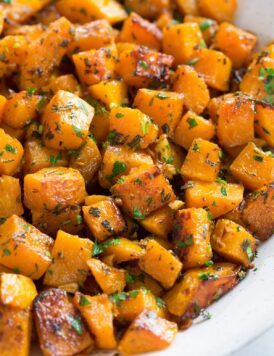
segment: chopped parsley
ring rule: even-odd
[[[251,260],[252,260],[254,256],[250,243],[250,241],[246,239],[246,240],[243,241],[242,246],[244,253],[245,251],[248,257],[250,261]]]
[[[84,329],[83,324],[81,320],[77,318],[72,315],[68,315],[67,318],[71,326],[76,332],[77,334],[82,335],[84,331]]]
[[[91,304],[89,300],[83,295],[81,293],[79,304],[81,306],[85,306]]]
[[[202,274],[199,274],[198,278],[201,280],[218,279],[219,277],[219,276],[214,274],[208,273],[201,273]]]
[[[255,160],[259,162],[263,162],[263,157],[258,155],[254,155],[253,158]]]
[[[199,62],[199,58],[195,57],[197,58],[194,58],[188,61],[187,63],[188,64],[186,65],[193,66]]]
[[[96,256],[99,255],[104,252],[104,250],[110,246],[115,246],[119,245],[121,241],[120,240],[119,238],[112,238],[102,243],[98,243],[96,240],[94,243],[92,251],[92,256]]]
[[[158,93],[154,96],[160,100],[164,100],[170,98],[170,96],[164,93]]]
[[[188,247],[194,244],[193,237],[193,235],[191,234],[187,234],[184,240],[185,241],[178,241],[176,245],[180,248],[182,248],[183,249]]]
[[[83,134],[81,128],[78,127],[73,124],[72,127],[73,130],[76,134],[76,136],[82,138],[83,136]]]
[[[17,149],[11,145],[10,144],[6,144],[5,148],[6,150],[7,151],[11,153],[16,154],[17,153]]]
[[[225,196],[227,196],[227,191],[225,187],[223,185],[220,190],[222,195]]]
[[[133,207],[133,217],[138,220],[143,220],[145,218],[144,213],[143,215],[137,207]]]
[[[187,120],[189,127],[189,129],[191,129],[197,126],[198,126],[198,124],[195,118],[188,118]]]

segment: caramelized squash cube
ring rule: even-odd
[[[273,105],[267,105],[262,102],[256,104],[255,109],[256,113],[255,114],[255,131],[258,135],[260,137],[266,141],[269,146],[274,147],[274,109]]]
[[[16,171],[20,164],[23,157],[24,150],[20,142],[15,138],[14,138],[7,134],[4,130],[0,128],[0,175],[4,174],[5,175],[13,175]]]
[[[21,188],[20,184],[19,179],[13,177],[2,175],[4,176],[0,176],[0,217],[5,218],[12,216],[13,214],[17,215],[21,215],[24,213],[24,209],[22,205],[21,198]]]
[[[198,0],[198,8],[202,15],[213,19],[219,22],[228,21],[232,21],[235,15],[235,13],[237,9],[237,0],[216,0],[213,2],[210,0]]]
[[[151,233],[161,237],[166,238],[172,230],[174,214],[174,210],[172,210],[169,206],[165,206],[153,212],[144,219],[140,221],[141,226]]]
[[[106,256],[114,254],[114,261],[119,264],[120,263],[134,260],[138,260],[141,256],[143,256],[145,252],[142,247],[138,244],[138,241],[132,241],[128,239],[121,237],[117,239],[116,243],[112,244],[108,244],[108,247],[105,248],[104,252]]]

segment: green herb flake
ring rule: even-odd
[[[82,335],[84,331],[84,329],[83,324],[81,320],[77,318],[72,315],[68,315],[67,318],[71,326],[76,332],[77,334]]]
[[[187,120],[189,127],[189,129],[191,129],[197,126],[198,126],[198,124],[195,118],[188,118]]]
[[[77,215],[76,218],[76,223],[77,225],[81,225],[83,223],[83,219],[81,215]]]
[[[178,241],[176,244],[178,247],[183,249],[188,247],[194,244],[193,237],[193,235],[191,234],[187,234],[185,238],[184,237],[184,241]]]
[[[122,292],[120,293],[115,293],[111,295],[110,294],[110,298],[118,307],[121,303],[121,302],[127,299],[127,294],[126,292]]]
[[[96,240],[94,243],[92,251],[92,256],[96,256],[101,254],[104,250],[110,246],[115,246],[119,245],[121,241],[120,240],[119,238],[112,238],[102,243],[98,243]]]
[[[254,155],[253,158],[254,160],[259,162],[263,162],[263,157],[258,155]]]
[[[206,280],[215,279],[215,280],[219,278],[219,276],[214,274],[206,273],[202,273],[200,274],[199,274],[198,278],[201,280]]]
[[[194,58],[188,61],[187,63],[188,64],[186,65],[193,66],[199,62],[199,58],[195,57],[197,58]]]
[[[161,309],[165,308],[166,304],[164,300],[162,298],[158,297],[156,297],[156,302],[157,306]]]
[[[205,267],[209,267],[213,265],[214,263],[214,262],[210,260],[211,261],[207,261],[204,265]]]
[[[78,127],[73,124],[72,127],[73,130],[76,134],[76,136],[82,138],[83,136],[83,134],[81,128]]]
[[[199,147],[197,143],[194,143],[193,148],[192,148],[194,152],[198,152],[199,151]]]
[[[116,113],[115,117],[118,119],[125,117],[123,116],[125,115],[119,112],[117,113]]]
[[[246,239],[246,240],[243,241],[242,246],[244,253],[245,251],[250,261],[253,259],[254,255],[254,254],[251,247],[250,242],[250,241]]]
[[[223,185],[220,190],[222,195],[225,196],[227,196],[227,191],[225,187]]]
[[[199,26],[201,31],[203,32],[207,30],[210,26],[214,24],[214,22],[210,20],[206,20],[202,22],[199,24]]]
[[[164,93],[158,93],[154,96],[160,100],[164,100],[170,98],[170,96]]]
[[[5,148],[6,150],[7,151],[11,153],[16,154],[17,153],[17,149],[11,145],[10,144],[6,144]]]
[[[133,217],[138,220],[143,220],[145,218],[144,213],[143,215],[137,207],[133,207]]]
[[[4,248],[3,251],[3,256],[10,256],[11,255],[11,251],[7,248]]]
[[[79,304],[81,306],[85,306],[91,304],[89,300],[83,295],[81,293]]]
[[[149,68],[149,64],[146,62],[142,60],[138,62],[140,63],[139,64],[144,70],[148,70]]]

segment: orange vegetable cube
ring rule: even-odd
[[[139,289],[137,290],[143,289],[146,293],[148,289],[150,291],[156,296],[161,296],[163,293],[163,289],[158,282],[157,282],[152,278],[148,275],[141,271],[139,267],[131,267],[127,268],[126,280],[127,282],[127,289],[130,290],[134,290]]]
[[[104,253],[106,256],[114,254],[114,256],[113,260],[117,263],[119,264],[120,263],[129,261],[134,260],[138,260],[143,254],[144,256],[144,251],[142,247],[138,244],[138,241],[132,241],[128,239],[121,237],[117,238],[119,239],[109,240],[104,243],[108,246],[104,249]]]
[[[193,22],[198,24],[202,33],[205,43],[209,46],[211,45],[215,37],[218,27],[218,25],[216,21],[209,18],[197,16],[189,15],[187,14],[184,18],[184,22]],[[179,0],[180,2],[183,1],[192,1],[196,3],[196,0]]]
[[[77,80],[73,74],[66,74],[52,79],[49,84],[43,87],[43,91],[44,91],[51,94],[55,94],[60,90],[67,91],[65,92],[70,92],[80,97],[82,97],[82,91],[78,81]]]
[[[213,19],[219,22],[226,21],[232,21],[235,15],[235,14],[237,7],[237,0],[215,0],[213,3],[212,0],[198,0],[198,8],[202,15]]]
[[[5,107],[7,100],[5,96],[1,95],[0,96],[0,123],[1,123],[3,119],[3,115],[4,113]]]
[[[263,139],[269,144],[267,145],[274,147],[274,107],[271,105],[267,105],[263,103],[257,103],[255,107],[255,132]]]
[[[7,134],[4,130],[0,128],[0,175],[4,174],[9,175],[13,175],[19,166],[21,162],[23,155],[24,151],[22,146],[20,142],[15,138],[14,138]]]
[[[181,171],[182,176],[185,181],[190,180],[199,180],[209,182],[214,182],[217,178],[219,173],[220,167],[220,157],[221,151],[218,145],[208,141],[201,139],[194,139],[191,146],[188,151],[186,158],[182,166]]]
[[[5,12],[5,16],[7,19],[9,24],[10,23],[24,23],[27,21],[44,7],[50,3],[50,0],[38,0],[40,1],[35,0],[27,3],[27,5],[26,6],[25,0],[16,0],[11,2],[7,2],[6,4],[11,4],[9,5],[4,8]]]
[[[153,212],[144,219],[140,221],[140,223],[145,229],[151,233],[164,238],[167,238],[168,234],[172,231],[174,215],[174,210],[172,210],[169,206],[165,206]]]
[[[138,90],[137,94],[135,97],[133,105],[147,115],[153,118],[159,128],[159,134],[165,133],[170,136],[172,136],[177,125],[181,117],[183,111],[184,99],[183,94],[166,91],[152,90],[144,88]]]
[[[197,2],[196,0],[176,0],[176,3],[181,13],[185,14],[198,15],[199,12]]]
[[[100,145],[107,140],[107,136],[109,131],[109,119],[110,113],[106,109],[104,106],[100,105],[98,101],[93,102],[93,99],[91,103],[90,96],[89,98],[89,102],[93,105],[95,106],[95,116],[94,116],[91,124],[90,129],[96,140],[99,145]]]
[[[209,101],[210,97],[208,89],[203,78],[199,76],[197,72],[190,66],[184,65],[179,66],[175,72],[173,82],[173,90],[184,95],[184,103],[187,109],[191,110],[198,114],[204,111]]]
[[[126,8],[131,9],[137,13],[141,16],[148,19],[153,20],[155,19],[167,10],[169,9],[170,5],[170,4],[169,0],[150,0],[150,1],[149,5],[147,2],[142,2],[138,0],[125,0],[125,4]]]
[[[22,205],[21,198],[21,188],[20,184],[19,179],[13,177],[2,175],[4,176],[0,176],[0,217],[7,218],[14,214],[17,215],[21,215],[24,213],[24,209]]]
[[[274,178],[274,158],[269,155],[256,147],[254,143],[250,142],[240,153],[232,163],[230,167],[230,170],[234,177],[241,181],[246,188],[253,191],[259,189],[264,185],[273,182]]]

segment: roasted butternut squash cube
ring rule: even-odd
[[[87,260],[87,264],[90,270],[96,281],[104,293],[109,294],[117,293],[121,293],[124,289],[126,284],[126,274],[124,270],[109,266],[104,263],[98,259],[94,258]]]
[[[80,25],[74,27],[73,38],[70,44],[67,52],[73,54],[79,52],[87,51],[91,49],[98,49],[102,47],[105,47],[114,43],[114,33],[112,28],[109,23],[106,19],[101,19],[89,22],[84,24]]]
[[[5,107],[7,100],[5,96],[4,95],[0,95],[0,123],[1,123],[3,119],[3,115],[4,113]]]
[[[72,56],[75,67],[79,78],[81,82],[89,86],[92,85],[97,84],[102,81],[113,79],[117,58],[117,51],[115,46],[108,47],[102,47],[99,49],[92,49],[88,51],[77,53]]]
[[[211,45],[215,37],[218,27],[218,25],[216,21],[209,18],[198,16],[191,14],[191,15],[186,12],[187,14],[184,18],[184,22],[193,22],[198,24],[202,33],[203,37],[204,40],[207,46]],[[181,2],[184,1],[189,1],[194,2],[197,7],[197,2],[194,0],[176,0]]]
[[[127,144],[131,149],[141,148],[143,149],[148,147],[152,143],[155,141],[158,135],[158,127],[151,118],[140,111],[141,110],[122,107],[115,107],[111,110],[110,117],[110,125],[109,129],[110,131],[108,137],[113,144]]]
[[[182,166],[181,171],[182,176],[185,181],[192,180],[199,180],[209,182],[214,182],[217,178],[219,173],[220,167],[220,157],[221,151],[218,145],[208,141],[201,139],[194,139],[191,146],[188,151],[186,158]]]
[[[126,280],[127,284],[126,289],[131,290],[142,289],[151,291],[155,296],[160,296],[163,294],[163,290],[162,286],[147,274],[141,271],[139,267],[133,267],[129,266],[127,269],[126,276]],[[159,305],[163,306],[161,302]]]
[[[36,118],[37,114],[37,105],[41,99],[38,95],[34,95],[29,92],[23,91],[16,94],[9,99],[6,103],[3,115],[3,120],[6,124],[15,129],[19,128],[23,128]]]
[[[251,263],[255,256],[256,248],[256,241],[254,237],[246,230],[241,226],[229,220],[225,219],[219,219],[216,224],[214,231],[211,237],[211,243],[213,250],[221,256],[225,257],[229,261],[242,265],[247,268],[252,268],[253,264]]]
[[[88,137],[84,143],[81,148],[75,151],[69,152],[71,157],[70,162],[70,166],[75,169],[79,171],[85,180],[85,183],[88,184],[92,179],[98,170],[100,166],[101,160],[101,154],[93,138]]]
[[[111,200],[111,197],[110,196],[100,195],[88,195],[90,196],[86,196],[85,201],[85,205],[92,205],[92,204],[100,202],[100,201]]]
[[[101,166],[99,172],[99,181],[100,185],[104,188],[110,188],[112,184],[116,182],[121,176],[129,173],[132,168],[138,167],[144,164],[152,165],[153,161],[150,155],[142,151],[134,151],[130,148],[125,146],[114,146],[108,145],[104,152]]]
[[[47,211],[45,210],[41,211],[33,210],[31,211],[32,217],[32,224],[42,232],[54,237],[55,237],[59,229],[71,234],[76,234],[83,230],[83,221],[81,213],[83,208],[79,205],[70,205],[63,207],[58,207],[52,210]]]
[[[76,4],[74,0],[60,0],[56,5],[57,9],[61,15],[66,17],[72,22],[84,24],[90,22],[91,19],[95,20],[100,19],[105,19],[111,24],[115,24],[124,20],[127,16],[127,14],[120,3],[114,0],[111,0],[106,2],[103,0],[79,0]]]
[[[124,82],[116,80],[111,80],[113,81],[104,81],[100,82],[97,84],[91,85],[88,89],[88,90],[92,97],[101,102],[109,109],[114,108],[112,107],[120,106],[128,102],[127,95],[127,88]]]
[[[131,9],[137,13],[141,16],[150,20],[155,19],[164,12],[169,9],[170,5],[170,4],[169,0],[151,0],[150,3],[144,2],[137,0],[125,0],[125,4],[126,8]]]
[[[203,266],[212,259],[212,252],[210,242],[211,225],[210,220],[211,218],[206,210],[199,208],[191,208],[187,209],[183,209],[176,212],[173,228],[173,239],[176,250],[185,269]]]
[[[209,91],[205,82],[203,78],[190,66],[186,65],[182,65],[177,68],[174,75],[173,86],[173,91],[184,94],[184,103],[187,109],[191,110],[198,114],[204,111],[208,104],[210,98]]]
[[[8,35],[14,36],[15,35],[19,35],[23,37],[29,42],[35,40],[39,37],[44,33],[45,29],[42,24],[38,23],[40,24],[28,25],[23,25],[14,24],[5,29],[5,34]]]
[[[169,321],[165,319],[158,317],[154,311],[148,310],[144,310],[131,324],[123,336],[118,346],[118,351],[122,353],[129,354],[136,354],[140,353],[156,351],[164,349],[170,345],[173,341],[177,333],[177,324]]]
[[[59,167],[46,168],[35,173],[26,175],[24,179],[24,202],[27,207],[32,210],[36,210],[40,211],[47,210],[59,209],[64,206],[81,204],[84,200],[86,194],[84,178],[82,176],[77,170],[71,168]]]
[[[141,166],[134,170],[128,175],[123,177],[123,181],[115,184],[112,188],[112,193],[114,197],[122,199],[122,208],[132,217],[138,220],[142,220],[152,212],[166,205],[176,198],[171,186],[162,173],[158,166]]]
[[[93,246],[93,242],[88,239],[79,238],[78,236],[68,234],[61,230],[59,230],[52,251],[52,262],[48,268],[43,281],[44,285],[55,287],[69,283],[76,283],[80,284],[84,282],[88,274],[89,270],[87,264],[87,260],[90,258]]]
[[[239,279],[238,274],[240,270],[240,267],[234,264],[228,263],[217,263],[212,266],[203,268],[197,268],[188,270],[184,275],[184,278],[179,282],[164,296],[164,300],[170,313],[177,316],[182,317],[185,319],[194,319],[200,314],[201,310],[209,306],[213,302],[237,285]]]
[[[253,191],[259,189],[264,185],[273,182],[274,178],[274,158],[269,155],[261,150],[253,143],[249,142],[248,144],[240,153],[232,163],[230,167],[231,172],[235,178],[242,182],[245,187],[246,188]]]
[[[20,81],[19,85],[21,90],[29,88],[41,88],[49,83],[51,75],[56,67],[58,67],[67,50],[68,45],[72,39],[71,31],[72,23],[63,17],[53,22],[52,22],[42,36],[29,44],[27,52],[23,59],[20,72]]]
[[[30,141],[26,141],[24,147],[24,153],[23,170],[24,174],[35,173],[42,169],[52,167],[61,167],[61,166],[65,167],[69,164],[67,155],[64,151],[60,151],[55,149],[46,147],[41,144],[41,140],[37,139],[31,139]]]
[[[257,103],[255,107],[256,112],[255,115],[255,131],[258,135],[260,137],[265,140],[268,144],[269,146],[274,147],[274,107],[271,105],[266,105],[263,103]]]
[[[194,140],[199,138],[204,140],[211,141],[215,134],[215,126],[211,120],[204,119],[203,117],[198,115],[191,111],[188,111],[181,119],[178,125],[175,130],[174,137],[175,142],[179,145],[188,150],[192,144]]]
[[[15,138],[14,138],[7,134],[4,130],[0,128],[0,175],[4,174],[5,175],[13,175],[19,166],[21,162],[23,155],[24,151],[22,146],[20,142]]]
[[[109,130],[109,118],[110,114],[103,105],[102,105],[97,101],[94,99],[90,100],[91,97],[88,97],[89,101],[95,108],[95,115],[93,119],[91,124],[90,129],[98,145],[102,145],[107,139],[108,134]]]
[[[121,234],[126,228],[125,221],[120,211],[112,199],[107,199],[109,200],[100,201],[91,205],[83,207],[84,220],[88,226],[95,239],[99,241],[103,241],[112,236]]]
[[[197,1],[195,0],[176,0],[176,3],[181,13],[185,14],[198,15],[199,12],[198,9]]]
[[[117,239],[115,239],[115,243],[110,243],[106,241],[107,246],[104,250],[105,255],[109,255],[113,254],[114,256],[114,261],[119,264],[120,263],[129,261],[134,260],[138,260],[143,254],[144,256],[144,249],[139,245],[137,241],[132,241],[128,239],[121,237]]]
[[[21,198],[21,188],[19,180],[15,178],[8,176],[2,175],[4,176],[0,176],[0,217],[7,218],[14,214],[17,215],[21,215],[24,213],[24,209],[22,205]]]
[[[37,291],[35,285],[31,279],[22,275],[7,273],[1,273],[0,278],[0,304],[14,308],[25,309],[31,307],[34,299],[37,295]]]
[[[175,127],[176,127],[181,117],[183,111],[184,99],[183,94],[168,91],[152,90],[143,88],[138,90],[137,94],[135,97],[133,105],[147,115],[153,118],[159,128],[159,134],[165,133],[169,136],[173,135]]]
[[[232,21],[235,15],[235,14],[237,7],[237,0],[216,0],[213,2],[210,0],[198,0],[198,8],[202,15],[213,19],[219,22],[228,21]]]
[[[0,305],[0,331],[3,336],[3,340],[0,344],[0,354],[3,356],[17,355],[24,356],[28,356],[30,351],[31,335],[31,328],[32,322],[31,311],[29,308],[23,309],[14,308],[4,305]]]
[[[116,304],[115,306],[117,310],[117,320],[123,323],[126,322],[130,322],[134,320],[140,314],[145,310],[151,310],[155,312],[159,317],[164,317],[164,309],[159,307],[157,303],[154,295],[150,291],[143,288],[143,289],[132,290],[126,293],[120,293],[114,294],[110,297],[112,301]]]
[[[89,347],[92,348],[93,344],[93,340],[88,332],[81,316],[79,312],[69,300],[66,292],[59,289],[49,289],[40,293],[36,298],[34,302],[34,314],[35,324],[39,339],[40,346],[44,354],[49,356],[69,354],[77,354]]]
[[[246,94],[251,96],[252,98],[267,101],[265,102],[273,103],[274,98],[273,91],[271,87],[273,80],[274,62],[274,58],[266,57],[262,56],[257,59],[253,60],[247,70],[240,84],[240,90]]]
[[[212,88],[221,91],[228,91],[229,87],[229,83],[230,79],[232,66],[231,61],[226,55],[221,52],[215,50],[204,48],[202,48],[194,52],[192,59],[189,60],[188,64],[191,64],[198,73],[204,80],[207,85]]]
[[[259,190],[249,194],[245,200],[245,203],[241,212],[241,218],[245,225],[258,239],[262,241],[267,239],[273,235],[274,231],[274,184],[272,183],[266,186],[265,186]]]
[[[185,193],[186,208],[192,208],[190,207],[198,208],[206,208],[211,214],[213,218],[216,218],[227,213],[232,210],[240,204],[243,199],[243,195],[244,189],[241,184],[235,184],[223,182],[202,182],[194,181],[189,183]]]
[[[249,32],[243,30],[229,23],[225,22],[219,25],[219,27],[215,38],[214,47],[220,50],[230,58],[232,62],[233,68],[239,68],[243,66],[246,62],[250,54],[256,43],[256,36]]]
[[[254,105],[251,100],[243,95],[242,94],[226,97],[220,102],[220,106],[218,110],[217,135],[220,143],[224,148],[228,148],[247,144],[250,140],[251,142],[254,138]]]
[[[169,251],[163,247],[157,242],[154,240],[149,240],[147,243],[145,255],[142,256],[139,261],[139,267],[145,272],[151,276],[160,283],[163,287],[167,289],[173,286],[181,271],[182,267],[182,263]]]
[[[24,220],[16,215],[13,215],[0,225],[0,247],[2,251],[0,259],[0,264],[13,270],[14,272],[23,274],[35,280],[40,278],[45,272],[51,262],[51,254],[50,252],[54,241],[48,236],[42,233],[33,226],[29,224]]]
[[[191,58],[194,52],[196,47],[199,47],[202,39],[203,39],[202,34],[199,27],[196,23],[185,23],[181,24],[178,24],[166,27],[163,31],[163,41],[162,43],[164,52],[173,56],[175,65],[182,64],[188,62]]]
[[[113,349],[117,346],[114,332],[113,319],[113,306],[107,295],[103,294],[95,296],[90,296],[79,293],[76,293],[73,299],[74,303],[79,310],[88,325],[90,332],[95,335],[96,347],[104,349]]]
[[[140,224],[149,232],[161,237],[166,238],[172,230],[174,214],[174,210],[172,210],[169,206],[165,206],[161,208],[160,209],[153,212],[144,219],[140,221]]]
[[[45,145],[50,148],[59,149],[66,149],[71,150],[79,148],[89,133],[89,129],[94,113],[94,108],[89,105],[89,104],[72,93],[60,90],[57,93],[46,107],[42,117],[43,131],[42,138]]]
[[[4,130],[6,134],[7,134],[12,137],[20,141],[20,142],[24,140],[26,132],[26,130],[24,129],[16,129],[12,128],[4,123],[3,121],[0,125],[0,128]]]
[[[27,21],[44,7],[50,3],[50,0],[42,0],[38,1],[36,0],[28,2],[26,6],[26,1],[18,0],[20,1],[16,1],[10,2],[10,5],[6,6],[5,7],[5,15],[9,21],[10,22],[23,23]]]
[[[121,76],[127,85],[139,88],[144,87],[151,87],[156,88],[162,84],[167,84],[170,80],[170,69],[173,63],[173,57],[169,55],[155,51],[143,46],[125,44],[125,48],[120,51],[119,60],[117,64],[117,71]]]
[[[79,83],[73,74],[66,74],[52,79],[49,84],[43,87],[43,91],[44,91],[52,95],[57,93],[60,90],[70,92],[80,97],[82,97],[82,91],[81,87]]]
[[[134,43],[139,45],[143,45],[156,50],[160,50],[161,46],[162,34],[158,27],[155,24],[151,23],[140,16],[136,12],[132,12],[124,22],[123,26],[118,36],[118,42],[127,42]]]

